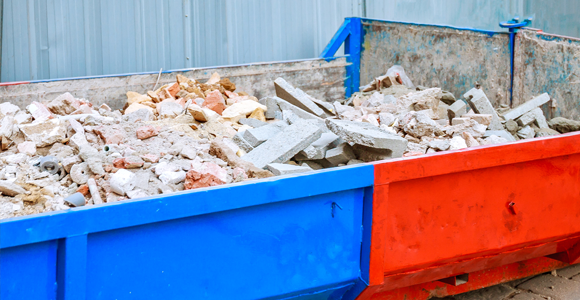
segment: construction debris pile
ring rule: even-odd
[[[351,97],[346,105],[336,101],[332,103],[314,98],[280,78],[275,80],[276,97],[266,97],[259,100],[243,92],[236,92],[235,84],[215,73],[205,84],[177,74],[177,82],[143,94],[128,91],[126,107],[121,111],[113,111],[105,104],[97,108],[85,99],[78,99],[67,93],[45,103],[32,102],[25,111],[10,103],[0,103],[0,136],[2,140],[0,156],[0,218],[65,209],[69,207],[113,202],[273,176],[393,158],[507,142],[580,130],[580,122],[559,118],[547,121],[539,107],[551,99],[547,94],[541,95],[512,110],[501,108],[496,111],[480,88],[474,88],[464,95],[465,101],[456,99],[453,95],[438,88],[415,87],[398,65]]]
[[[547,121],[540,106],[551,100],[548,94],[544,93],[511,110],[506,106],[495,109],[483,91],[479,86],[467,91],[463,96],[464,100],[458,100],[449,92],[436,88],[415,87],[400,66],[394,66],[384,75],[375,79],[372,83],[361,88],[361,92],[355,93],[349,100],[350,106],[334,103],[339,117],[344,120],[367,123],[405,139],[408,142],[402,156],[412,156],[448,150],[453,150],[483,145],[497,144],[538,137],[555,135],[572,131],[580,130],[580,122],[559,117]]]

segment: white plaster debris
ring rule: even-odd
[[[451,93],[440,88],[415,87],[399,65],[346,99],[316,99],[281,78],[277,78],[270,94],[276,92],[277,96],[259,99],[237,90],[235,84],[215,73],[205,84],[178,74],[175,82],[144,94],[128,91],[126,110],[113,112],[106,104],[96,109],[88,99],[80,99],[69,93],[41,102],[32,102],[24,110],[10,103],[0,103],[0,219],[71,208],[63,200],[78,191],[83,194],[89,206],[253,179],[394,158],[429,154],[443,151],[510,142],[523,138],[541,137],[580,129],[577,122],[558,117],[548,122],[538,106],[549,101],[549,95],[543,95],[502,115],[514,118],[501,120],[482,90],[473,89],[468,92],[469,99],[456,99]],[[39,163],[47,156],[59,163],[55,174],[40,171]],[[475,109],[468,110],[467,102]]]

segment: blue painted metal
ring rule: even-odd
[[[346,40],[346,39],[350,33],[351,28],[350,24],[351,20],[347,18],[340,27],[320,55],[320,58],[332,59],[340,47]]]
[[[82,300],[86,299],[87,255],[87,234],[68,237],[58,240],[58,248],[57,255],[58,259],[57,272],[57,281],[59,285],[57,292],[57,300],[70,299],[77,299]]]
[[[387,23],[394,23],[410,25],[423,26],[433,26],[442,28],[446,28],[460,30],[465,30],[482,33],[486,34],[491,37],[496,34],[500,34],[504,33],[503,31],[489,30],[477,28],[448,25],[437,24],[433,23],[420,23],[416,22],[398,21],[381,19],[367,18],[361,18],[362,21],[377,21]]]
[[[347,18],[320,55],[320,57],[329,60],[333,59],[334,55],[344,42],[345,48],[345,53],[347,55],[347,60],[350,64],[346,69],[347,77],[345,80],[345,95],[347,98],[359,90],[360,84],[360,58],[363,40],[362,23],[361,18]]]
[[[512,20],[499,23],[500,27],[504,28],[508,28],[509,32],[509,38],[510,60],[510,107],[513,103],[513,94],[514,72],[514,46],[515,36],[519,28],[530,26],[532,22],[531,18],[526,19],[522,22],[519,22],[519,18],[515,16]]]
[[[363,37],[362,20],[359,18],[350,18],[350,33],[345,42],[345,54],[349,55],[347,59],[351,64],[347,68],[347,77],[345,81],[346,89],[346,97],[348,98],[354,93],[359,91],[360,83],[360,69],[361,53],[363,41]]]
[[[48,299],[52,300],[56,299],[57,283],[56,277],[57,255],[57,241],[45,241],[47,242],[32,243],[15,247],[5,248],[0,248],[0,299]],[[4,240],[7,238],[0,235],[0,240]]]
[[[3,299],[22,299],[22,291],[12,289],[31,278],[40,286],[53,286],[52,294],[45,292],[43,297],[28,298],[57,299],[235,299],[280,298],[339,299],[365,277],[368,264],[362,255],[369,252],[370,221],[374,172],[371,164],[294,176],[281,177],[219,187],[202,189],[140,200],[119,202],[90,208],[86,207],[0,221],[0,261],[2,265],[1,288]],[[37,250],[33,257],[53,261],[53,265],[36,263],[28,269],[26,260],[30,247],[47,244],[54,246]],[[332,202],[340,206],[332,217]]]

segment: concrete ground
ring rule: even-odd
[[[580,264],[576,264],[565,268],[542,274],[498,285],[479,290],[453,296],[438,299],[442,300],[537,300],[580,300]]]

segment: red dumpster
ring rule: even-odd
[[[580,132],[553,137],[549,137],[503,145],[485,146],[443,153],[376,163],[371,246],[369,286],[357,299],[427,299],[431,294],[441,296],[454,294],[548,271],[580,260],[580,173]]]

